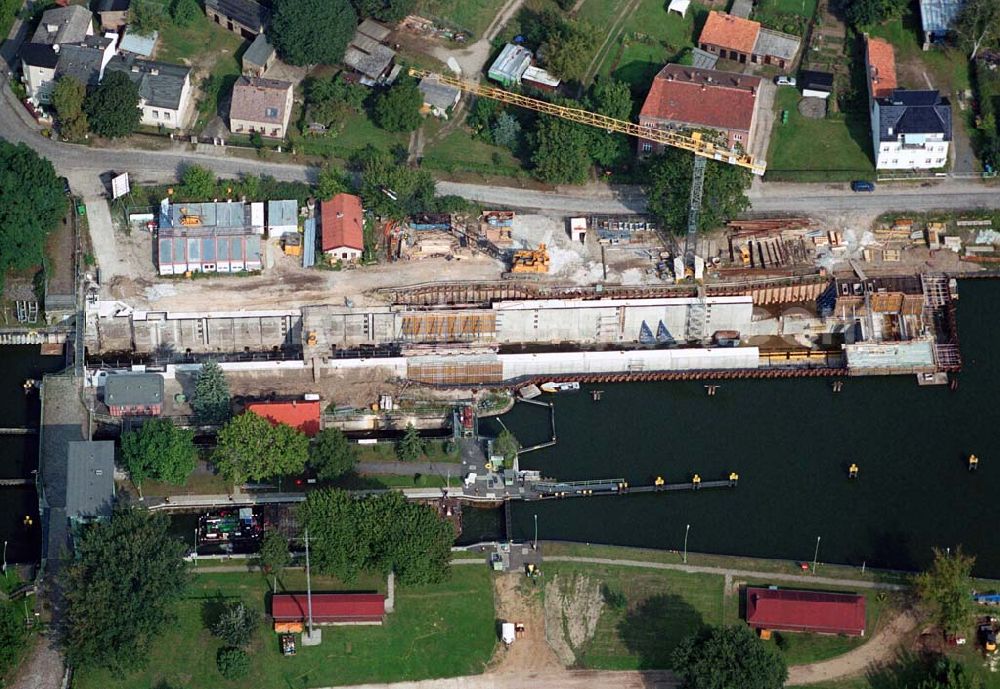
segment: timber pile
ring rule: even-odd
[[[812,223],[810,218],[782,218],[732,221],[726,224],[732,230],[731,235],[735,237],[750,237],[778,233],[788,230],[796,230],[810,227]]]

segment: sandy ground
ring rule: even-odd
[[[522,572],[512,572],[496,576],[494,582],[497,620],[525,624],[525,633],[508,648],[499,646],[488,670],[488,674],[520,675],[525,676],[540,672],[560,670],[563,666],[547,642],[545,632],[545,619],[540,588],[530,586]]]

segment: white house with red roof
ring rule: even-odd
[[[329,200],[321,202],[320,220],[321,243],[323,252],[334,260],[349,261],[360,260],[364,247],[363,224],[363,212],[361,199],[354,195],[342,193],[336,195]]]

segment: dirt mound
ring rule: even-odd
[[[575,662],[576,651],[580,649],[593,637],[604,606],[599,581],[582,575],[576,575],[569,577],[554,576],[545,586],[545,606],[546,636],[555,652],[564,664],[571,665]]]
[[[495,577],[494,584],[496,610],[498,621],[524,624],[525,630],[508,649],[500,645],[492,661],[490,672],[510,674],[562,669],[560,660],[546,641],[545,616],[541,600],[541,591],[520,573],[508,573]]]

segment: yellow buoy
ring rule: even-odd
[[[974,453],[968,457],[968,465],[969,471],[973,471],[977,469],[979,461],[978,457]]]
[[[858,477],[859,473],[859,468],[857,464],[852,463],[849,468],[849,478],[853,479]]]
[[[739,474],[735,472],[731,472],[729,476],[729,481],[733,484],[737,483],[739,479]]]
[[[654,482],[654,485],[660,487],[658,486],[663,486],[665,482],[662,476],[657,476]]]
[[[697,489],[700,485],[701,481],[701,479],[700,475],[696,474],[695,473],[692,479],[692,484],[693,488]]]

